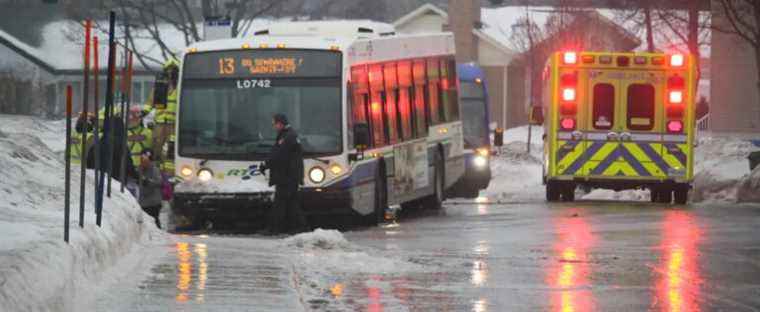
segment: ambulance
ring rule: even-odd
[[[697,72],[694,57],[678,53],[625,53],[560,51],[552,54],[543,72],[544,144],[543,174],[547,201],[574,201],[576,187],[612,189],[616,191],[630,189],[649,189],[652,202],[686,204],[694,174],[695,106]]]

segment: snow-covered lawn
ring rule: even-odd
[[[70,245],[63,242],[64,212],[64,166],[63,157],[65,133],[64,123],[22,116],[0,115],[0,197],[0,234],[3,238],[0,242],[0,306],[2,311],[62,311],[77,310],[81,305],[80,299],[89,295],[92,287],[100,282],[105,272],[124,256],[139,249],[141,245],[152,239],[161,239],[163,236],[129,193],[121,194],[118,182],[114,183],[112,197],[104,200],[103,227],[96,227],[93,205],[93,173],[87,172],[87,199],[84,228],[79,228],[79,166],[72,166],[72,184]]]
[[[760,134],[755,135],[700,133],[696,150],[694,187],[690,198],[691,202],[760,202],[760,166],[750,173],[747,158],[749,153],[760,149],[750,143],[749,139],[760,139]],[[505,144],[500,155],[495,157],[492,162],[493,179],[484,194],[491,200],[512,201],[536,200],[544,198],[544,187],[541,180],[542,172],[542,143],[543,128],[533,126],[531,153],[527,154],[527,143],[528,126],[505,130],[504,140]],[[578,193],[581,199],[602,200],[632,200],[649,201],[649,192],[644,190],[636,190],[616,192],[609,190],[596,189],[587,194]]]

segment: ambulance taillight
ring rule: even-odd
[[[668,79],[667,101],[666,112],[667,117],[666,130],[670,133],[679,133],[683,131],[683,119],[685,107],[685,80],[681,76],[675,75]]]
[[[577,86],[578,82],[577,71],[572,73],[567,73],[563,74],[560,78],[560,111],[562,115],[575,115],[577,111]]]
[[[576,122],[574,118],[568,118],[563,118],[560,122],[561,129],[567,131],[571,131],[575,129],[576,125]]]

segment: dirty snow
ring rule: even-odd
[[[690,196],[690,202],[760,202],[760,174],[757,169],[751,176],[747,159],[750,152],[760,150],[749,141],[760,136],[749,134],[723,134],[704,132],[698,135],[698,145],[696,149],[694,188]],[[524,126],[506,130],[504,136],[504,146],[501,153],[493,158],[491,166],[493,177],[488,189],[482,194],[492,201],[510,201],[543,200],[545,189],[541,181],[542,171],[542,142],[543,128],[534,126],[530,155],[526,154],[528,127]],[[603,189],[596,189],[587,194],[579,190],[577,194],[578,199],[592,200],[649,201],[649,192],[644,190],[633,190],[617,192]]]
[[[93,173],[88,171],[87,180],[88,191],[84,229],[78,228],[79,166],[72,166],[72,188],[70,245],[63,243],[64,172],[63,153],[64,130],[62,122],[52,122],[31,117],[0,115],[0,175],[7,178],[0,180],[0,193],[3,197],[0,207],[0,232],[4,238],[0,244],[0,304],[5,309],[21,311],[49,311],[74,310],[77,305],[77,298],[85,297],[92,291],[91,287],[104,277],[102,272],[108,269],[122,257],[132,251],[139,250],[141,244],[162,237],[148,218],[131,195],[119,193],[119,183],[114,183],[112,197],[104,200],[103,225],[101,229],[95,225],[92,195]]]

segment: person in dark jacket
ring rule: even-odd
[[[286,115],[276,113],[273,117],[273,126],[278,133],[270,154],[264,165],[263,172],[269,169],[269,185],[275,187],[275,195],[274,204],[269,216],[269,232],[278,233],[286,230],[290,232],[300,232],[306,230],[306,222],[300,206],[299,188],[304,182],[304,169],[302,148],[296,132],[289,124]],[[283,226],[284,221],[288,226]]]
[[[139,184],[140,188],[139,195],[139,203],[141,207],[145,212],[153,217],[158,228],[161,228],[159,219],[159,215],[162,203],[162,191],[161,193],[162,181],[161,173],[155,162],[152,150],[148,149],[144,149],[140,156],[140,163],[138,171],[139,177]]]

